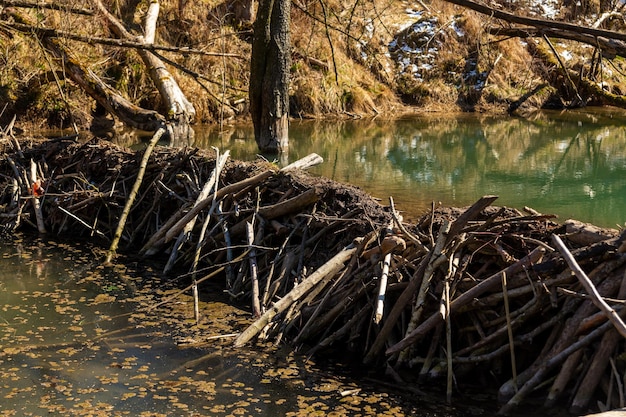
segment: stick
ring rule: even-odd
[[[626,338],[626,326],[615,310],[610,307],[603,299],[598,292],[592,281],[588,277],[578,264],[558,235],[554,234],[552,236],[553,242],[557,247],[565,259],[569,266],[591,297],[592,301],[599,309],[605,313],[610,321],[621,335]]]
[[[217,213],[219,217],[225,244],[226,248],[226,256],[228,263],[225,272],[226,278],[227,290],[231,291],[233,288],[234,278],[232,265],[230,263],[233,258],[233,251],[230,236],[228,224],[225,216],[223,215],[222,210],[223,201],[220,201],[217,207]]]
[[[261,317],[249,326],[235,341],[235,347],[241,347],[255,336],[277,315],[283,312],[292,304],[304,296],[311,289],[326,276],[335,274],[343,268],[346,261],[351,258],[356,251],[356,245],[350,244],[318,269],[300,284],[294,288],[285,296],[264,313]]]
[[[191,220],[198,215],[198,213],[213,203],[214,200],[218,200],[230,193],[238,192],[244,189],[255,185],[265,180],[275,173],[270,170],[266,170],[252,177],[243,180],[237,183],[226,186],[199,202],[186,214],[168,231],[164,232],[163,235],[165,242],[172,240],[184,227]]]
[[[317,194],[316,189],[312,188],[288,200],[268,206],[260,207],[258,210],[258,214],[266,220],[271,220],[300,210],[318,201],[320,197]],[[234,236],[240,235],[245,232],[246,222],[249,222],[252,216],[249,217],[232,226],[230,230],[231,237]]]
[[[563,362],[574,352],[588,345],[609,329],[611,323],[607,322],[576,342],[572,344],[557,355],[546,361],[538,370],[519,390],[499,411],[498,414],[503,415],[509,414],[526,396],[531,391],[542,381],[544,377],[549,371]]]
[[[610,330],[605,333],[598,347],[595,352],[594,356],[585,376],[577,390],[570,407],[570,412],[577,414],[581,414],[588,409],[588,405],[594,394],[606,369],[610,359],[614,353],[617,346],[621,338],[618,332],[614,330]],[[626,275],[625,275],[620,287],[618,294],[619,299],[626,297]]]
[[[92,226],[88,224],[77,216],[70,212],[66,209],[58,205],[58,209],[65,213],[67,215],[73,218],[88,229],[93,233],[95,231],[97,235],[98,235],[108,240],[108,237],[102,232],[93,226]]]
[[[148,161],[151,154],[158,141],[165,131],[166,130],[162,127],[156,131],[148,145],[148,146],[144,153],[137,175],[137,177],[122,213],[118,226],[106,257],[105,263],[110,263],[116,251],[129,213],[141,185]]]
[[[229,157],[229,151],[226,151],[221,157],[218,150],[217,152],[216,165],[210,177],[204,185],[197,198],[194,207],[209,196],[212,190],[216,191],[219,181],[220,174],[225,164]],[[164,273],[167,274],[171,269],[175,263],[178,251],[187,240],[190,233],[194,227],[198,216],[194,216],[183,228],[179,235],[176,243],[171,253],[167,264],[164,269]]]
[[[401,219],[395,209],[394,200],[390,195],[389,200],[390,204],[391,212],[395,225],[401,230],[403,234],[417,246],[419,250],[425,253],[429,253],[429,249],[423,245],[420,239],[412,233],[406,229],[402,223]]]
[[[537,247],[528,255],[501,271],[487,278],[452,301],[450,313],[454,312],[461,306],[491,289],[501,281],[501,274],[504,273],[511,275],[528,266],[539,261],[545,252],[544,247]],[[399,342],[387,349],[386,354],[389,355],[396,353],[404,349],[413,343],[418,338],[426,333],[436,326],[442,319],[441,315],[437,312],[432,315],[411,333],[407,335]]]
[[[441,252],[443,252],[445,242],[448,240],[448,233],[450,230],[450,222],[445,219],[441,228],[440,228],[436,243],[432,251],[428,253],[429,261],[425,270],[418,293],[417,298],[414,304],[412,315],[406,330],[405,334],[411,333],[417,326],[421,318],[431,280],[437,268],[447,260],[447,256]],[[404,350],[398,358],[398,362],[402,363],[406,361],[409,353],[409,350]]]
[[[37,186],[37,165],[31,158],[30,163],[30,188],[32,196],[31,200],[34,210],[38,229],[39,233],[44,234],[46,233],[45,223],[44,222],[43,215],[39,198],[34,188]]]
[[[249,246],[249,255],[250,271],[252,287],[252,309],[253,315],[256,319],[261,316],[261,312],[259,296],[258,270],[257,266],[256,251],[254,245],[254,229],[253,222],[246,222],[247,236],[247,242]]]
[[[512,377],[514,387],[516,392],[518,384],[517,379],[517,372],[516,363],[515,348],[512,325],[509,303],[506,273],[502,273],[502,284],[504,303],[507,327],[507,331],[509,343],[511,363]]]
[[[194,258],[191,269],[192,271],[192,289],[194,301],[194,310],[196,325],[198,325],[200,320],[199,303],[199,296],[197,278],[197,266],[199,261],[200,255],[204,240],[206,231],[210,222],[210,216],[207,216],[202,226],[196,247]]]
[[[299,169],[305,170],[312,167],[320,164],[324,162],[322,157],[315,153],[311,153],[305,157],[290,164],[282,168],[280,171],[285,172],[292,170]]]
[[[383,265],[380,281],[379,284],[379,288],[377,300],[377,305],[374,319],[374,323],[378,325],[382,319],[384,311],[385,296],[387,287],[387,284],[392,253],[391,252],[384,256]]]
[[[448,404],[452,404],[452,392],[454,375],[453,371],[452,352],[452,334],[450,312],[450,281],[447,277],[444,281],[444,288],[441,306],[441,314],[445,317],[446,329],[446,351],[447,369],[446,400]]]

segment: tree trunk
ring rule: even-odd
[[[250,108],[254,129],[255,139],[260,150],[266,152],[278,153],[286,150],[288,146],[289,84],[289,74],[291,62],[290,52],[291,48],[290,37],[290,0],[261,0],[254,25],[254,35],[252,47],[250,88]]]
[[[113,88],[104,82],[85,66],[81,65],[80,59],[67,49],[54,37],[46,36],[44,32],[35,31],[34,34],[55,57],[61,61],[67,75],[88,94],[110,113],[118,117],[122,122],[131,127],[148,131],[155,131],[164,125],[165,119],[156,111],[144,109],[132,103],[123,97]],[[18,22],[33,26],[35,22],[30,21],[26,16],[11,10],[10,15]]]
[[[170,134],[175,141],[185,143],[187,139],[193,138],[193,130],[189,124],[195,119],[195,107],[188,100],[173,77],[159,58],[150,51],[143,49],[138,49],[137,51],[149,71],[150,77],[157,88],[164,103],[166,110],[165,117],[170,123]],[[145,24],[145,36],[135,36],[128,32],[120,21],[113,16],[104,6],[100,0],[94,0],[94,4],[106,19],[111,29],[119,38],[136,41],[147,44],[153,44],[156,31],[156,23],[159,12],[159,3],[155,0],[150,2]]]

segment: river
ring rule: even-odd
[[[449,206],[467,206],[488,193],[500,196],[495,204],[521,209],[526,206],[543,213],[557,215],[560,221],[571,218],[604,227],[623,226],[626,219],[626,112],[620,109],[601,108],[561,112],[541,112],[531,118],[493,117],[468,114],[454,116],[428,115],[392,121],[377,120],[325,121],[293,121],[290,126],[290,146],[288,154],[279,163],[291,162],[312,152],[322,156],[326,162],[310,171],[315,174],[359,186],[386,204],[390,195],[407,218],[414,218],[428,211],[433,203]],[[213,146],[230,151],[234,158],[247,160],[256,157],[257,151],[250,126],[230,126],[220,131],[216,127],[198,128],[195,141],[189,145],[207,148]]]
[[[36,416],[47,415],[120,416],[309,416],[313,415],[444,416],[460,415],[455,409],[439,404],[436,396],[426,397],[399,385],[385,385],[335,364],[320,365],[288,349],[265,347],[232,349],[233,330],[242,328],[250,319],[248,312],[231,305],[218,287],[204,286],[201,321],[196,325],[193,319],[193,302],[185,295],[163,305],[152,308],[176,290],[150,267],[127,260],[111,267],[101,267],[104,252],[88,243],[17,237],[0,245],[0,415]],[[467,400],[464,408],[484,412],[484,406],[468,405],[476,401]]]

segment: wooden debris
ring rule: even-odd
[[[412,225],[403,221],[392,202],[385,208],[358,189],[301,173],[301,169],[320,162],[320,158],[312,155],[281,171],[264,160],[246,164],[197,149],[156,147],[150,157],[134,203],[127,215],[124,251],[159,261],[165,252],[178,251],[171,259],[171,274],[178,274],[184,291],[195,290],[206,280],[223,279],[225,292],[246,302],[258,317],[236,337],[235,346],[264,341],[285,341],[312,354],[339,353],[380,370],[386,369],[404,383],[440,383],[453,401],[458,387],[483,381],[500,398],[504,415],[526,401],[529,393],[544,389],[547,406],[564,402],[578,413],[619,390],[625,370],[620,354],[625,343],[614,328],[624,317],[625,276],[624,233],[569,221],[562,225],[538,211],[491,207],[496,197],[487,195],[466,209],[435,207]],[[6,158],[0,164],[0,224],[5,232],[38,225],[31,201],[32,159],[44,192],[39,197],[43,223],[48,233],[93,235],[111,241],[138,172],[141,155],[96,140],[81,144],[68,141],[22,144],[4,141]],[[582,286],[576,275],[587,275],[590,285]],[[599,314],[594,302],[601,304],[609,316]]]

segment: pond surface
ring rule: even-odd
[[[217,287],[204,287],[203,317],[198,325],[193,319],[193,303],[184,295],[157,307],[174,292],[151,268],[130,262],[112,267],[100,266],[104,253],[88,245],[45,240],[27,240],[18,238],[12,242],[0,242],[0,415],[179,416],[309,416],[313,415],[448,416],[466,415],[440,404],[435,407],[436,397],[431,400],[392,383],[386,390],[375,382],[349,376],[336,366],[329,365],[322,367],[287,349],[231,348],[233,330],[242,328],[249,320],[249,314],[228,304]],[[475,415],[489,415],[494,411],[476,406],[465,406]]]
[[[495,204],[518,208],[528,206],[542,213],[558,215],[560,221],[572,218],[606,227],[614,227],[626,223],[626,114],[623,110],[599,108],[562,112],[542,112],[529,119],[467,115],[448,117],[433,115],[407,118],[397,121],[367,120],[343,121],[295,121],[290,124],[290,150],[280,163],[292,162],[312,152],[318,153],[326,161],[310,172],[362,187],[386,205],[390,196],[409,219],[427,212],[433,202],[449,206],[467,206],[488,193],[500,196]],[[258,153],[250,126],[226,127],[221,133],[217,128],[197,128],[194,146],[208,148],[214,145],[223,151],[230,150],[232,158],[251,159]]]

